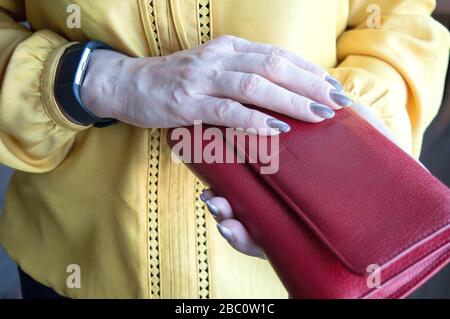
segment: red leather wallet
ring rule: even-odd
[[[413,159],[350,109],[337,111],[336,117],[319,124],[303,123],[277,113],[276,117],[288,123],[292,128],[289,133],[280,135],[279,152],[270,155],[279,157],[279,169],[277,173],[264,175],[259,171],[263,163],[251,163],[249,147],[233,147],[230,151],[246,158],[246,163],[211,163],[190,161],[189,168],[219,195],[228,199],[237,217],[246,227],[255,240],[264,250],[274,269],[292,297],[297,298],[403,298],[407,296],[450,261],[450,190]],[[194,140],[194,127],[190,127],[191,146],[202,152],[212,141],[203,137],[198,146]],[[168,136],[169,145],[173,146],[179,142],[170,129]],[[231,148],[230,143],[224,138],[220,143],[226,148]],[[184,160],[189,160],[191,155],[183,154]],[[209,127],[203,126],[203,132]]]

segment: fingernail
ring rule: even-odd
[[[261,251],[256,257],[261,258],[259,259],[267,260],[267,257],[264,252]]]
[[[291,129],[291,127],[286,123],[276,119],[272,118],[267,120],[267,125],[271,128],[280,130],[282,133],[286,133],[290,131]]]
[[[353,102],[353,100],[346,96],[344,93],[336,91],[335,92],[334,90],[330,92],[330,96],[339,106],[346,107],[350,106]]]
[[[324,79],[328,82],[339,91],[342,92],[344,91],[344,89],[340,82],[332,76],[329,75]]]
[[[221,224],[217,224],[217,227],[220,233],[226,240],[230,242],[234,240],[234,236],[231,230],[225,226]]]
[[[220,210],[212,203],[210,203],[212,202],[208,200],[204,202],[206,203],[207,207],[211,213],[214,217],[214,218],[218,218],[220,214]]]
[[[202,192],[199,197],[200,197],[201,200],[206,203],[207,199],[208,200],[204,194],[204,192]]]
[[[310,107],[312,112],[316,115],[322,118],[327,119],[333,118],[335,116],[335,112],[330,108],[324,105],[319,104],[315,103],[312,103]]]

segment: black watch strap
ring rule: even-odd
[[[113,50],[109,45],[96,41],[89,41],[89,42],[77,44],[69,47],[62,56],[59,63],[55,81],[55,97],[59,105],[71,120],[82,125],[93,125],[97,127],[106,127],[119,122],[115,119],[101,118],[96,116],[86,107],[81,99],[80,93],[83,82],[88,69],[91,53],[96,49],[104,49]]]

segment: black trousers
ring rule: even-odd
[[[47,287],[36,281],[23,271],[19,268],[18,270],[20,279],[22,295],[23,299],[68,299],[58,294],[53,290],[51,288]]]

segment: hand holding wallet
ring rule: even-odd
[[[350,109],[337,111],[336,118],[317,124],[304,123],[279,114],[278,118],[291,126],[291,132],[280,135],[278,154],[280,168],[276,174],[261,174],[261,163],[251,163],[248,147],[234,147],[230,151],[247,158],[246,163],[210,163],[189,161],[188,167],[217,193],[229,201],[237,218],[243,223],[256,242],[260,245],[291,296],[295,298],[403,298],[407,296],[450,261],[450,190],[427,171],[417,162]],[[168,136],[169,145],[173,146],[179,141],[173,138],[170,130]],[[200,149],[204,150],[212,141],[203,138]],[[190,127],[191,142],[194,146],[194,127]],[[225,139],[221,142],[224,148],[231,147]]]

